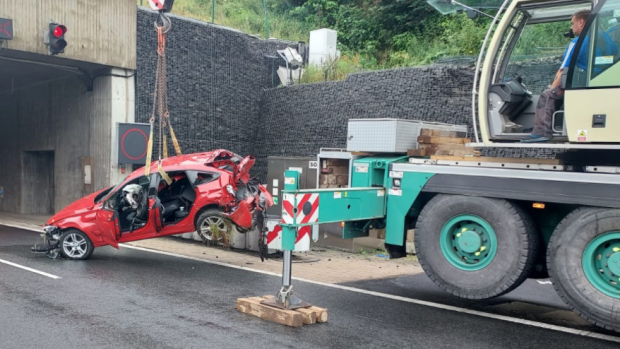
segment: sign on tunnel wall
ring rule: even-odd
[[[8,40],[12,40],[13,38],[13,23],[12,19],[0,18],[0,39]]]
[[[138,123],[118,123],[118,164],[139,164],[144,165],[146,160],[148,140],[150,129],[150,124]]]

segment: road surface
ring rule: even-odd
[[[118,250],[108,247],[97,249],[88,261],[52,260],[43,255],[30,254],[29,247],[38,236],[34,233],[0,226],[0,348],[81,348],[86,347],[109,348],[203,348],[213,347],[240,348],[460,348],[618,348],[619,343],[428,306],[306,282],[294,282],[299,297],[318,306],[329,308],[329,323],[292,328],[272,323],[235,311],[236,298],[272,294],[278,289],[281,281],[279,277],[151,252],[125,248]]]

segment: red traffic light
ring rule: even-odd
[[[60,53],[64,53],[64,49],[67,45],[67,41],[65,41],[64,36],[67,31],[67,26],[55,23],[50,23],[49,28],[47,39],[46,43],[49,44],[50,54],[54,55]]]
[[[58,25],[53,29],[52,33],[54,37],[59,38],[63,36],[67,31],[67,30],[66,26],[62,25]]]

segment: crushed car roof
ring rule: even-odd
[[[233,152],[223,149],[217,149],[209,152],[195,153],[170,157],[161,160],[162,169],[167,170],[180,167],[183,168],[193,167],[196,169],[201,168],[210,163],[223,160],[231,160],[238,165],[244,158]],[[153,173],[157,172],[158,168],[158,161],[156,160],[150,164],[150,172]],[[142,167],[137,169],[136,171],[145,169],[143,165]]]

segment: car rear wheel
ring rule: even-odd
[[[61,254],[66,258],[76,260],[83,260],[90,257],[94,250],[94,246],[88,236],[84,233],[75,229],[69,229],[63,233],[60,239],[60,246]]]
[[[223,240],[224,236],[230,233],[230,223],[221,213],[218,209],[207,209],[200,214],[196,222],[196,229],[201,239],[206,242],[220,242]]]

